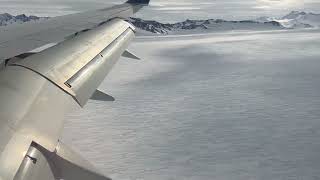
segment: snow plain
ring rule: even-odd
[[[70,144],[95,165],[105,174],[116,180],[207,180],[211,179],[228,180],[247,180],[252,179],[271,180],[298,179],[311,180],[320,179],[320,139],[320,70],[320,31],[313,29],[307,30],[291,30],[255,32],[237,32],[176,36],[152,37],[138,37],[129,49],[141,57],[143,61],[138,61],[122,58],[101,86],[100,89],[115,97],[117,101],[108,103],[92,101],[82,110],[73,113],[67,120],[62,140]]]

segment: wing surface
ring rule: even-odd
[[[5,60],[0,68],[0,180],[54,180],[58,179],[79,180],[85,179],[100,180],[109,180],[79,155],[63,144],[59,140],[63,126],[63,121],[66,114],[73,110],[84,106],[90,98],[96,100],[113,101],[114,98],[97,90],[101,83],[121,56],[138,59],[132,54],[127,52],[126,48],[135,36],[135,28],[123,19],[130,16],[150,1],[148,0],[130,0],[123,4],[99,10],[53,18],[47,21],[0,28],[0,59]]]

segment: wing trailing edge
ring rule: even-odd
[[[63,179],[70,180],[112,180],[102,174],[89,162],[74,151],[69,147],[61,142],[59,142],[54,152],[52,152],[39,145],[35,143],[32,143],[28,150],[24,159],[15,177],[14,176],[14,180],[36,180],[34,179],[49,180]]]
[[[100,84],[111,70],[114,65],[125,51],[131,41],[134,37],[134,27],[129,23],[121,19],[114,19],[94,29],[78,34],[72,38],[65,41],[43,51],[23,59],[14,59],[8,62],[7,61],[8,66],[18,66],[26,68],[39,74],[49,80],[69,94],[83,107],[94,93]]]

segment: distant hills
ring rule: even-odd
[[[280,18],[268,17],[261,17],[257,19],[253,20],[233,21],[229,21],[221,19],[193,20],[187,20],[182,22],[172,23],[161,23],[156,21],[139,19],[140,18],[130,18],[128,21],[135,25],[138,29],[138,33],[146,35],[147,34],[153,35],[156,34],[160,35],[173,34],[183,34],[196,33],[213,32],[217,32],[237,30],[269,30],[286,29],[309,28],[320,28],[320,14],[309,13],[297,11],[293,11],[285,16]],[[0,14],[0,26],[6,26],[11,24],[22,23],[32,21],[36,21],[48,19],[48,17],[27,16],[23,14],[15,16],[6,13],[4,14]]]
[[[138,28],[138,32],[143,33],[149,32],[157,34],[182,34],[197,33],[214,32],[218,32],[236,30],[268,30],[285,29],[279,22],[273,21],[263,22],[259,22],[251,20],[237,21],[228,21],[220,19],[196,20],[188,20],[181,22],[171,24],[167,23],[161,23],[156,21],[152,21],[144,20],[137,18],[131,18],[129,21]]]
[[[320,28],[320,14],[309,13],[296,11],[293,11],[286,16],[279,18],[265,17],[261,17],[257,19],[253,20],[233,21],[229,21],[221,19],[195,20],[187,20],[182,22],[174,23],[160,23],[160,22],[144,20],[136,18],[131,18],[129,21],[135,25],[141,31],[149,32],[159,34],[180,34],[196,32],[217,32],[221,31],[244,30],[266,30],[287,29],[310,28]]]
[[[258,22],[262,22],[275,21],[280,23],[283,27],[288,28],[294,29],[299,28],[319,28],[320,26],[320,14],[310,13],[303,12],[297,11],[292,11],[292,12],[285,16],[281,18],[277,18],[263,17],[257,19]]]
[[[43,17],[31,16],[27,16],[24,14],[19,15],[15,16],[12,15],[7,13],[3,13],[5,14],[0,14],[0,26],[7,26],[7,25],[19,23],[20,24],[26,22],[32,21],[36,21],[48,19],[48,17]]]

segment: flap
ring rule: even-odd
[[[92,164],[83,158],[71,149],[61,142],[60,141],[54,153],[50,152],[45,149],[40,147],[40,151],[48,158],[50,166],[54,167],[55,171],[54,173],[57,179],[76,180],[111,180],[110,178],[106,177],[96,170]]]

